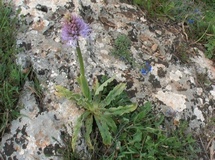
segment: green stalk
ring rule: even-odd
[[[76,49],[78,57],[80,68],[80,76],[78,80],[81,87],[82,92],[86,99],[87,97],[90,101],[91,99],[91,95],[89,87],[87,80],[85,76],[85,71],[83,59],[80,48],[78,41],[77,40],[77,45]]]
[[[83,58],[81,52],[78,40],[77,42],[77,46],[76,49],[77,53],[80,66],[80,70],[81,76],[82,74],[85,78],[85,74],[84,65]]]

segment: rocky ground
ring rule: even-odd
[[[17,63],[21,65],[24,71],[28,70],[32,68],[31,78],[26,83],[23,91],[20,96],[19,105],[23,107],[20,112],[23,116],[18,119],[13,121],[10,127],[10,131],[3,138],[1,142],[2,159],[9,159],[9,157],[20,160],[47,159],[46,154],[51,154],[57,146],[57,141],[62,142],[61,135],[66,129],[69,134],[72,134],[72,127],[82,112],[83,111],[66,99],[60,98],[56,95],[55,85],[62,85],[72,90],[79,91],[76,79],[79,70],[75,50],[61,42],[61,22],[62,18],[67,11],[71,12],[75,12],[85,19],[92,29],[91,37],[88,40],[82,39],[80,43],[85,62],[87,78],[91,84],[93,78],[102,75],[112,76],[116,75],[118,81],[122,81],[127,83],[127,90],[132,100],[141,104],[147,101],[151,101],[156,106],[156,110],[163,113],[167,117],[172,117],[175,122],[168,125],[177,125],[181,119],[189,122],[189,128],[191,132],[199,133],[204,127],[208,132],[201,138],[207,138],[206,142],[211,140],[208,147],[213,151],[215,150],[215,141],[211,135],[214,135],[215,129],[214,125],[208,125],[210,120],[214,115],[215,103],[215,68],[213,62],[205,58],[203,52],[196,47],[189,47],[190,56],[189,63],[181,63],[180,57],[177,55],[178,49],[176,44],[183,43],[184,35],[180,25],[166,27],[154,24],[147,20],[145,13],[137,7],[125,3],[97,0],[86,0],[82,2],[75,0],[71,1],[67,0],[47,0],[27,1],[17,0],[13,2],[15,9],[21,8],[20,27],[20,31],[17,38],[17,45],[23,48],[17,56]],[[152,67],[152,71],[145,75],[142,75],[139,68],[135,68],[123,61],[114,57],[111,53],[113,49],[113,43],[119,34],[125,34],[131,39],[132,43],[130,50],[137,64],[141,65],[148,61]],[[79,149],[80,153],[87,153],[83,139],[80,138]],[[36,92],[34,84],[35,79],[39,81],[41,88],[41,93]],[[57,160],[59,157],[54,156],[49,159]]]

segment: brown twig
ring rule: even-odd
[[[214,150],[214,142],[213,140],[210,148],[210,160],[214,160],[214,157],[213,159],[215,151]]]
[[[215,136],[213,137],[212,137],[208,144],[206,148],[208,150],[209,147],[212,142],[215,138]]]
[[[207,156],[207,159],[210,160],[209,156],[208,155],[204,145],[200,136],[199,137],[200,141],[204,151],[206,156]]]
[[[213,136],[209,142],[206,148],[207,151],[209,149],[210,153],[210,160],[215,160],[213,159],[215,151],[214,150],[214,142],[215,136]],[[212,146],[210,146],[210,145],[211,145]],[[209,148],[210,147],[210,150]]]
[[[188,41],[188,36],[185,30],[184,23],[184,19],[182,22],[182,31],[185,36],[186,41]],[[186,15],[185,18],[186,19],[188,15]]]

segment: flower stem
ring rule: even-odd
[[[91,95],[89,87],[87,80],[85,76],[85,72],[83,59],[80,48],[78,41],[77,40],[77,45],[76,49],[77,53],[80,66],[80,72],[79,83],[81,87],[82,92],[85,97],[89,99],[91,99]]]
[[[83,59],[80,48],[78,41],[77,40],[77,45],[76,49],[78,56],[78,58],[80,66],[80,73],[84,76],[85,76],[85,72],[84,67]]]

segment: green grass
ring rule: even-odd
[[[0,0],[0,55],[0,132],[1,138],[4,133],[6,128],[7,128],[11,121],[19,116],[19,108],[17,108],[17,103],[20,93],[21,90],[25,81],[26,75],[25,75],[21,72],[19,67],[15,64],[15,54],[17,53],[16,44],[16,35],[17,31],[16,29],[17,17],[18,16],[13,13],[12,8],[8,5],[4,5],[2,1]],[[13,14],[13,18],[9,17]]]
[[[183,123],[179,126],[177,130],[173,130],[170,132],[161,126],[164,124],[164,116],[157,114],[155,115],[149,102],[148,102],[143,106],[139,106],[138,110],[118,120],[119,129],[115,141],[112,146],[110,146],[102,157],[102,159],[118,159],[129,160],[133,159],[137,160],[142,159],[155,160],[178,160],[193,159],[197,158],[196,155],[197,151],[195,147],[195,141],[191,135],[191,134],[186,135],[185,132],[187,126]]]
[[[185,32],[188,36],[189,42],[191,44],[203,44],[206,50],[205,53],[206,57],[215,61],[215,11],[214,13],[215,7],[215,2],[212,0],[193,1],[187,0],[180,1],[176,0],[133,0],[132,3],[136,5],[140,5],[147,14],[147,17],[154,20],[154,21],[158,21],[163,23],[167,23],[167,24],[172,22],[177,23],[181,22],[185,26]]]
[[[114,49],[112,50],[112,54],[117,58],[124,61],[129,64],[134,65],[134,60],[130,51],[131,44],[131,40],[126,35],[122,34],[118,36],[115,40],[113,45]]]

